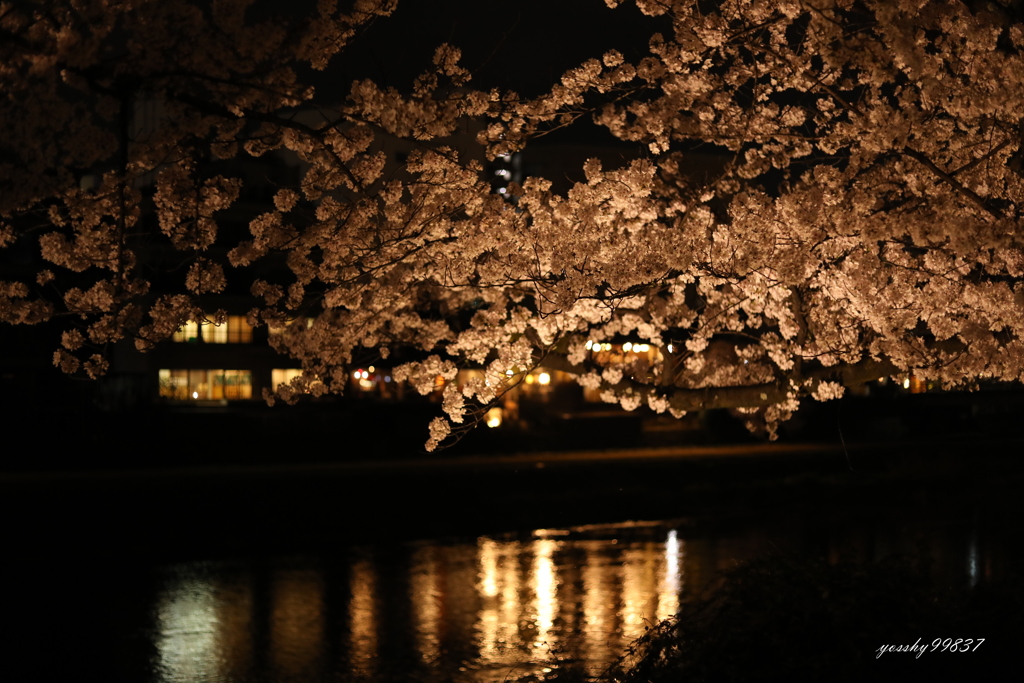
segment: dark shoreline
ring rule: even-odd
[[[8,522],[7,544],[31,555],[74,552],[105,555],[127,553],[174,557],[281,551],[329,540],[357,543],[379,537],[402,539],[461,536],[638,519],[667,519],[697,516],[723,518],[763,514],[816,515],[828,510],[860,514],[877,505],[899,505],[923,514],[980,507],[1001,523],[1012,524],[1023,516],[1017,501],[1024,489],[1024,440],[958,443],[949,440],[849,446],[803,444],[492,455],[350,462],[97,471],[0,474],[0,502]],[[159,537],[135,531],[140,526],[161,529]]]

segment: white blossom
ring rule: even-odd
[[[98,376],[108,367],[99,347],[130,336],[145,351],[209,313],[199,302],[239,282],[252,292],[252,321],[275,324],[313,317],[272,336],[273,347],[300,360],[309,377],[278,397],[294,401],[299,390],[343,392],[353,359],[369,356],[424,359],[398,364],[392,375],[427,395],[446,383],[441,411],[457,424],[509,390],[508,370],[557,366],[612,403],[680,415],[708,406],[755,409],[744,417],[772,435],[804,397],[839,398],[848,384],[914,370],[942,385],[1024,377],[1024,246],[1019,235],[1024,201],[1019,114],[1024,90],[1023,29],[1013,17],[946,0],[849,3],[741,0],[704,4],[639,0],[636,7],[670,26],[635,60],[608,48],[553,80],[546,92],[529,98],[506,90],[476,91],[457,46],[440,45],[414,82],[388,87],[370,80],[351,81],[331,102],[304,80],[307,68],[325,69],[371,21],[385,29],[395,2],[363,0],[342,11],[331,2],[265,19],[249,16],[242,3],[146,2],[92,3],[86,22],[62,0],[42,21],[21,4],[5,5],[3,27],[10,49],[0,70],[5,153],[0,161],[0,249],[25,248],[46,261],[34,272],[2,273],[0,322],[19,324],[66,320],[53,363],[67,372]],[[590,158],[578,172],[583,181],[557,193],[551,178],[531,177],[498,197],[483,174],[484,161],[513,152],[532,153],[532,141],[576,120],[583,111],[638,153],[619,162]],[[273,186],[265,206],[246,205],[254,180],[226,170],[252,158],[295,161],[293,176]],[[626,338],[673,352],[604,360],[585,343]],[[120,96],[153,115],[123,139]],[[449,390],[459,368],[483,369],[486,380]],[[431,426],[431,449],[447,438],[450,422],[440,417]]]

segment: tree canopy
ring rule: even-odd
[[[331,0],[281,14],[246,0],[0,1],[0,258],[0,320],[14,325],[63,320],[53,362],[67,373],[104,374],[112,345],[129,341],[145,352],[190,320],[223,317],[216,296],[239,284],[253,296],[250,323],[274,326],[271,344],[301,361],[305,372],[275,397],[343,390],[356,358],[394,359],[396,376],[425,392],[463,367],[485,368],[484,379],[444,389],[443,414],[430,425],[429,449],[474,420],[534,366],[566,370],[609,402],[679,415],[696,408],[737,407],[773,428],[807,396],[831,400],[856,383],[910,373],[948,387],[969,387],[984,379],[1020,380],[1024,374],[1024,171],[1024,27],[1018,5],[947,0],[635,0],[657,29],[638,60],[611,49],[582,63],[532,97],[499,88],[477,90],[456,46],[441,44],[415,81],[399,86],[358,78],[340,84],[326,77],[369,27],[386,31],[391,0],[358,0],[341,9]],[[638,151],[616,168],[587,161],[584,180],[559,193],[545,177],[530,177],[495,194],[484,164],[523,150],[557,130],[597,124]],[[294,163],[294,177],[277,179],[264,207],[253,209],[246,163],[276,156]],[[650,344],[657,355],[610,363],[596,351],[614,340]]]

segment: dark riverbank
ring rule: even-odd
[[[218,466],[269,466],[415,460],[431,456],[423,451],[430,420],[441,414],[440,405],[422,398],[389,402],[333,396],[292,406],[268,406],[261,401],[141,404],[130,409],[108,410],[88,391],[97,387],[81,382],[81,396],[73,392],[27,397],[11,394],[0,397],[0,425],[9,435],[31,435],[28,447],[9,442],[0,456],[0,472],[120,471],[155,470]],[[1024,391],[1006,388],[978,392],[909,394],[889,392],[825,402],[806,400],[792,419],[780,426],[781,443],[817,445],[828,449],[858,446],[895,452],[919,441],[963,444],[969,449],[984,442],[1019,439],[1018,420],[1024,413]],[[613,449],[689,448],[705,446],[765,445],[764,435],[752,435],[739,419],[724,410],[696,411],[679,420],[644,410],[626,412],[595,403],[567,412],[546,403],[523,407],[524,421],[494,429],[479,426],[438,453],[443,457],[549,452],[589,452]]]
[[[911,442],[850,445],[751,445],[472,456],[446,456],[325,463],[76,471],[0,474],[0,488],[10,544],[44,553],[74,549],[86,553],[209,554],[306,545],[328,537],[356,542],[384,534],[394,538],[479,534],[527,528],[712,514],[722,518],[765,512],[814,515],[819,508],[869,509],[875,505],[901,505],[919,511],[983,505],[994,519],[1010,524],[1021,517],[1017,499],[1024,486],[1024,441],[920,441]]]

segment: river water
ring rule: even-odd
[[[901,556],[926,573],[936,585],[956,588],[1020,576],[1024,563],[1018,449],[982,468],[980,455],[946,475],[930,458],[920,481],[873,474],[860,454],[850,468],[847,457],[808,455],[798,462],[775,459],[682,461],[665,465],[633,464],[467,468],[382,469],[380,475],[326,471],[141,476],[62,480],[10,478],[0,497],[6,523],[0,574],[1,681],[49,683],[60,680],[149,683],[503,682],[542,676],[549,668],[596,676],[613,662],[647,626],[672,615],[715,583],[720,572],[752,558],[774,555],[804,561],[871,563]],[[837,462],[839,474],[804,475],[812,465]]]
[[[929,557],[943,581],[973,583],[991,572],[994,557],[975,524],[955,519],[907,520],[901,511],[890,510],[863,520],[745,519],[711,527],[692,520],[641,522],[530,531],[510,535],[358,546],[318,555],[210,562],[188,562],[162,566],[155,574],[144,629],[150,650],[150,681],[164,683],[389,680],[502,682],[569,666],[595,676],[612,663],[647,626],[676,613],[682,601],[701,592],[718,571],[742,560],[773,552],[870,561],[901,551]]]

